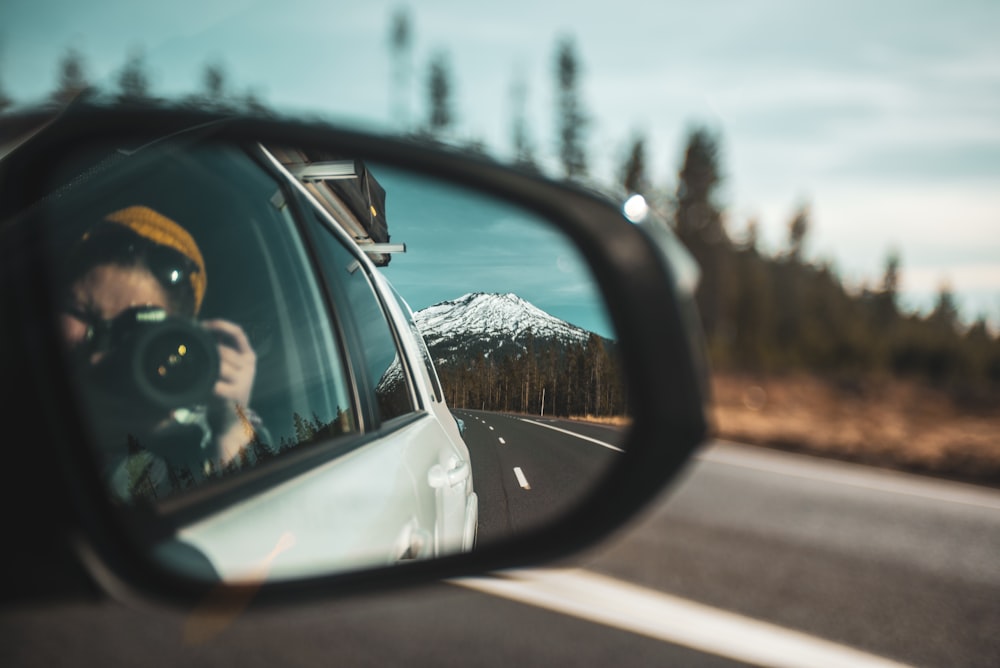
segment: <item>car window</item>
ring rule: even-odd
[[[162,250],[162,232],[143,232],[141,241],[177,263],[198,255],[189,273],[204,275],[203,296],[185,336],[209,331],[218,341],[218,377],[210,376],[207,391],[189,401],[160,396],[158,405],[143,394],[144,372],[139,353],[125,351],[126,334],[118,316],[109,321],[109,346],[97,365],[105,376],[95,392],[92,365],[74,367],[86,414],[102,456],[101,465],[113,496],[121,501],[162,500],[206,481],[280,460],[285,454],[357,432],[359,423],[342,345],[330,321],[323,290],[315,278],[281,181],[250,153],[236,146],[166,146],[146,149],[127,160],[117,158],[78,178],[62,173],[54,181],[73,183],[45,201],[40,214],[53,247],[53,277],[62,276],[61,258],[72,254],[95,229],[104,229],[111,217],[118,232],[131,233],[157,224],[168,230],[183,228],[191,237],[180,256],[173,247]],[[239,400],[220,395],[219,386],[229,382],[240,337],[251,354],[250,393]],[[86,309],[94,306],[74,295],[71,299],[57,286],[60,310]],[[156,428],[131,424],[143,411],[156,416]],[[234,451],[221,444],[224,436],[241,432]],[[167,378],[170,363],[166,362],[149,373]],[[186,342],[180,357],[193,357],[194,345]],[[215,340],[211,338],[205,353],[211,358]],[[154,327],[130,322],[129,329]],[[85,313],[80,318],[101,320]]]
[[[358,386],[364,386],[372,417],[376,424],[414,412],[417,407],[411,391],[394,330],[361,260],[350,251],[321,218],[313,218],[317,248],[327,284],[336,306],[342,307],[348,325],[346,337],[355,343],[354,349],[366,373],[364,378],[358,379]]]
[[[410,331],[419,349],[421,357],[430,378],[435,401],[440,402],[444,402],[443,393],[438,375],[434,366],[430,352],[422,335],[413,318],[412,311],[408,305],[397,292],[393,289],[392,294],[403,313]]]

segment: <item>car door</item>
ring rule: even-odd
[[[74,243],[89,223],[125,206],[140,204],[182,224],[200,250],[209,278],[199,319],[223,319],[243,330],[257,357],[252,398],[244,410],[256,432],[238,457],[223,467],[176,470],[169,463],[157,484],[134,488],[146,492],[114,499],[128,511],[156,558],[183,572],[208,579],[243,580],[304,577],[311,574],[357,569],[428,557],[465,544],[449,526],[463,527],[470,485],[466,477],[447,488],[462,500],[451,522],[441,522],[446,505],[438,482],[468,463],[468,457],[431,407],[427,374],[397,304],[381,295],[373,267],[351,238],[254,145],[218,144],[188,137],[181,140],[168,138],[137,150],[102,145],[94,157],[81,150],[81,161],[64,174],[53,174],[53,187],[70,182],[36,212],[49,237],[54,259]],[[131,459],[117,470],[127,478],[137,473]],[[80,397],[86,397],[90,389],[78,378]]]
[[[367,371],[357,382],[358,391],[365,396],[363,413],[372,431],[381,434],[384,446],[399,438],[406,443],[401,455],[412,476],[415,496],[414,508],[420,509],[407,525],[413,527],[409,557],[436,555],[471,549],[475,537],[478,503],[473,486],[469,454],[443,397],[430,357],[416,328],[407,304],[358,249],[345,244],[341,228],[317,209],[312,220],[314,241],[325,281],[336,302],[349,306],[351,323],[345,323],[345,339],[356,357],[355,366]]]
[[[446,401],[432,357],[424,339],[415,322],[412,311],[407,302],[384,276],[376,274],[376,282],[398,309],[400,320],[405,326],[402,338],[410,340],[405,343],[414,350],[411,357],[417,361],[414,370],[415,381],[420,388],[430,412],[434,414],[444,433],[450,447],[444,445],[443,459],[428,472],[428,479],[433,481],[437,511],[436,543],[440,552],[468,551],[474,547],[478,533],[478,496],[475,490],[469,449],[464,441],[458,417],[453,414]]]

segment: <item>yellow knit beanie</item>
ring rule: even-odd
[[[174,249],[195,263],[198,269],[189,276],[194,293],[196,314],[200,309],[207,285],[207,279],[203,257],[193,237],[181,226],[172,220],[148,207],[142,206],[131,206],[112,213],[105,217],[106,221],[123,225],[138,235],[160,245]]]

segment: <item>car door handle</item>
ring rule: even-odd
[[[402,544],[406,546],[397,559],[398,562],[422,558],[430,555],[428,553],[432,543],[432,535],[428,531],[418,528],[408,528]]]
[[[428,473],[428,482],[431,487],[436,489],[448,486],[456,486],[465,481],[471,476],[471,468],[468,462],[462,460],[458,460],[452,464],[451,468],[446,468],[438,463],[432,466]]]

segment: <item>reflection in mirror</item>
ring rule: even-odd
[[[518,205],[385,165],[297,148],[194,141],[181,134],[166,140],[119,146],[85,146],[53,168],[50,194],[22,219],[45,230],[58,319],[99,473],[136,540],[166,568],[208,581],[251,581],[293,579],[388,565],[475,549],[551,522],[581,498],[622,451],[627,408],[612,329],[596,284],[574,245],[547,221]]]
[[[390,233],[406,247],[381,270],[414,310],[414,320],[427,345],[442,386],[448,407],[465,426],[464,439],[470,451],[473,477],[480,500],[479,536],[482,544],[542,525],[562,513],[585,493],[618,454],[627,405],[617,368],[614,335],[596,284],[580,254],[564,235],[534,213],[432,180],[370,164],[388,193]]]

